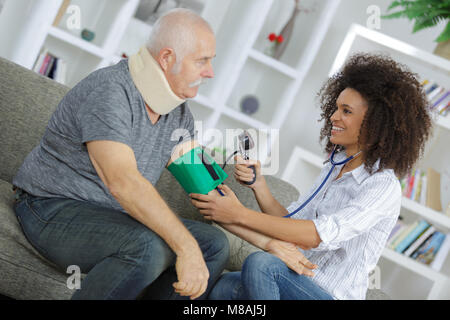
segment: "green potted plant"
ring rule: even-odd
[[[450,0],[400,0],[396,1],[393,1],[387,10],[388,12],[395,9],[399,9],[400,10],[383,16],[383,18],[389,19],[405,17],[414,21],[413,33],[417,32],[426,28],[433,27],[444,21],[447,22],[446,26],[441,34],[435,40],[438,44],[434,52],[434,53],[450,60]]]

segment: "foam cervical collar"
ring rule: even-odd
[[[174,94],[160,66],[151,55],[146,47],[142,47],[137,54],[130,56],[128,63],[131,76],[134,83],[147,105],[157,114],[164,115],[170,112],[185,101]]]

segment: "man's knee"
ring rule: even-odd
[[[227,261],[229,257],[230,251],[230,247],[229,242],[224,232],[215,226],[200,222],[191,220],[184,219],[183,221],[186,226],[191,233],[197,241],[206,259],[213,257],[217,259],[219,257],[225,261]]]
[[[152,231],[146,228],[139,228],[132,232],[125,243],[120,247],[118,256],[128,262],[144,269],[157,269],[160,273],[175,263],[175,255],[165,241]]]

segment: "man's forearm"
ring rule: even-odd
[[[160,236],[177,255],[179,255],[190,250],[198,245],[195,239],[183,224],[167,205],[152,184],[142,176],[138,175],[123,179],[115,185],[113,195],[126,212]]]

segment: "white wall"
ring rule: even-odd
[[[11,60],[12,52],[14,48],[16,38],[21,31],[24,24],[24,20],[31,14],[31,9],[33,4],[33,0],[6,0],[6,1],[0,14],[0,56]]]
[[[303,84],[296,97],[296,102],[292,108],[280,133],[280,169],[276,176],[281,176],[291,154],[293,146],[298,145],[317,154],[321,154],[322,149],[319,141],[320,129],[324,123],[316,121],[320,118],[320,110],[315,98],[322,85],[326,80],[335,57],[352,23],[357,23],[365,26],[369,16],[366,12],[368,6],[375,4],[379,6],[383,15],[392,0],[342,0],[321,48]],[[406,19],[386,20],[382,18],[380,32],[393,37],[427,51],[432,52],[437,44],[433,41],[443,29],[445,25],[440,25],[434,28],[426,29],[412,35],[413,24]]]

